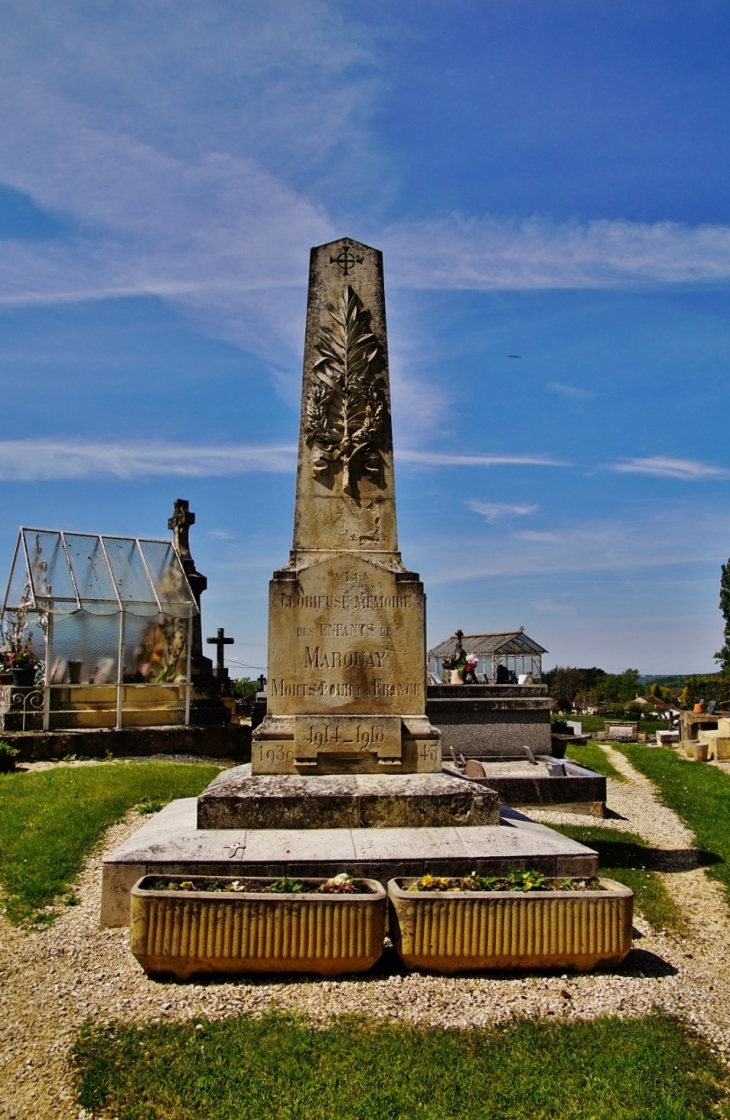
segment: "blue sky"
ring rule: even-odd
[[[2,397],[0,553],[9,568],[18,525],[164,537],[174,497],[188,497],[197,516],[192,549],[211,586],[203,601],[206,634],[222,625],[237,639],[228,663],[242,674],[266,665],[266,583],[290,547],[309,247],[344,235],[385,252],[400,538],[404,561],[426,581],[430,645],[461,627],[467,632],[525,627],[555,662],[654,672],[712,671],[723,628],[718,608],[719,568],[730,552],[727,344],[730,340],[730,70],[727,65],[730,11],[724,2],[529,0],[374,0],[370,3],[281,0],[51,5],[29,1],[4,5],[0,58],[0,375]]]

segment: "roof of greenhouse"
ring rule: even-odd
[[[164,614],[187,618],[200,613],[179,557],[171,541],[70,532],[24,527],[20,529],[2,612],[21,609],[54,614],[66,614],[82,611],[94,614]]]
[[[462,642],[464,649],[482,656],[488,656],[492,654],[523,656],[542,654],[549,651],[527,636],[523,630],[506,632],[483,634],[462,635]],[[429,657],[441,658],[453,656],[457,648],[458,640],[455,634],[427,652]]]

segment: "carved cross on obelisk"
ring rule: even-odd
[[[217,637],[209,637],[205,640],[207,644],[215,645],[217,650],[216,665],[216,675],[220,677],[226,677],[226,671],[224,661],[224,646],[235,643],[235,639],[225,636],[224,628],[217,628]]]

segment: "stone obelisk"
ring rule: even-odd
[[[403,567],[397,541],[389,378],[382,253],[347,238],[311,250],[293,546],[287,566],[274,574],[270,585],[267,717],[253,735],[252,768],[254,774],[412,773],[441,771],[440,733],[426,719],[425,595],[418,575]]]

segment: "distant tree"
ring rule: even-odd
[[[238,699],[243,699],[254,700],[258,689],[258,682],[245,676],[244,678],[234,678],[230,680],[230,683],[233,696]]]
[[[721,568],[721,573],[719,606],[725,621],[724,632],[724,646],[713,656],[721,664],[721,671],[725,673],[730,672],[730,559]]]
[[[639,691],[639,669],[627,669],[621,674],[605,674],[597,684],[592,693],[592,699],[598,703],[606,703],[612,706],[619,706],[627,704],[635,699]]]
[[[605,676],[605,671],[596,667],[584,668],[563,667],[559,666],[543,675],[543,680],[548,686],[549,693],[553,698],[560,710],[567,711],[573,707],[586,701],[597,682]]]

